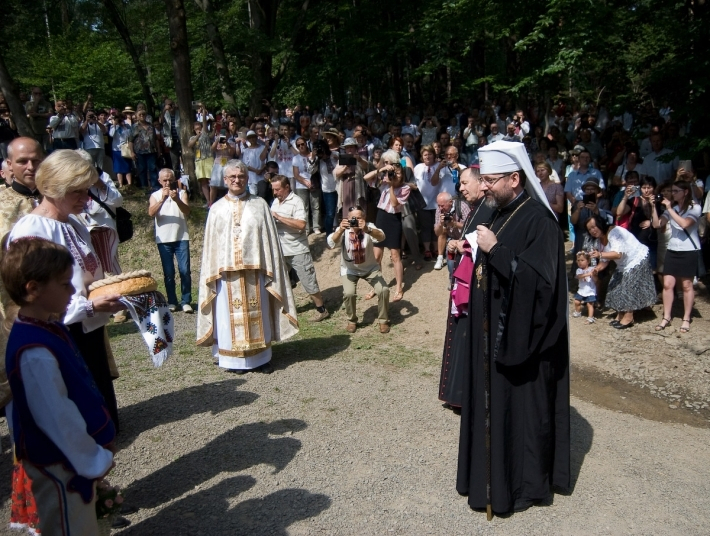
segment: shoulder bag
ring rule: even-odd
[[[122,207],[117,207],[115,212],[90,191],[89,192],[89,196],[95,201],[116,221],[117,233],[119,238],[119,242],[122,243],[131,239],[133,235],[133,223],[131,219],[131,213]]]

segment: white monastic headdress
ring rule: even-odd
[[[478,151],[480,170],[481,175],[508,173],[520,170],[524,171],[527,179],[525,189],[531,197],[544,205],[554,214],[541,187],[540,183],[535,174],[523,143],[500,140],[482,147]]]

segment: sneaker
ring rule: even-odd
[[[177,306],[174,304],[169,304],[169,311],[174,312],[177,310]]]
[[[182,310],[184,313],[191,314],[194,312],[190,304],[183,304],[182,306]]]
[[[580,317],[582,316],[581,312],[573,312],[572,316],[576,318]]]
[[[444,260],[442,256],[438,256],[434,268],[436,270],[440,270],[443,268],[444,264]]]
[[[312,321],[316,322],[320,322],[330,316],[330,314],[327,309],[320,313],[317,312],[317,314]]]
[[[321,235],[321,230],[318,228],[314,228],[313,230],[313,234],[319,235],[320,233]]]
[[[587,317],[587,321],[590,325],[591,324],[595,323],[595,318],[593,317]]]

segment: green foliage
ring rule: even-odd
[[[538,101],[561,96],[583,102],[603,101],[609,109],[670,101],[680,116],[691,113],[703,120],[710,115],[706,89],[710,80],[710,27],[707,23],[708,3],[653,0],[392,0],[385,2],[370,0],[311,0],[303,13],[304,0],[250,0],[266,9],[274,7],[276,15],[257,28],[252,24],[249,0],[213,0],[213,8],[233,84],[233,97],[242,109],[248,105],[257,85],[254,59],[268,60],[272,72],[264,95],[281,105],[309,104],[320,107],[333,100],[339,104],[387,102],[401,107],[411,101],[422,103],[511,96],[521,104],[535,97]],[[12,75],[25,88],[35,83],[81,100],[92,91],[98,104],[122,106],[142,99],[133,63],[100,0],[62,0],[37,3],[7,0],[6,16],[0,21],[0,44]],[[164,0],[115,0],[128,27],[156,99],[173,93],[173,77]],[[194,94],[210,106],[225,105],[211,46],[205,27],[205,15],[193,0],[185,0]],[[49,31],[45,23],[45,4]]]

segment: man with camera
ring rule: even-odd
[[[437,207],[435,215],[435,221],[434,232],[437,237],[438,255],[434,269],[441,270],[444,264],[444,254],[447,250],[447,243],[451,240],[460,240],[464,223],[470,211],[470,207],[467,201],[458,193],[454,197],[448,192],[440,192],[437,197]],[[447,260],[450,277],[454,267],[453,254]]]
[[[340,224],[333,234],[327,236],[327,244],[331,248],[341,245],[341,280],[343,285],[344,303],[348,321],[346,329],[349,333],[353,333],[357,330],[356,290],[358,280],[363,279],[373,286],[378,300],[378,311],[377,320],[379,324],[379,331],[384,334],[390,331],[388,311],[389,299],[389,288],[382,275],[374,253],[373,245],[383,241],[385,237],[384,232],[365,220],[365,214],[360,206],[355,206],[349,209],[346,219],[341,220]]]
[[[459,180],[461,173],[467,168],[459,163],[459,151],[455,146],[450,146],[445,149],[444,159],[439,164],[432,178],[431,184],[435,186],[438,184],[440,192],[447,192],[453,197],[457,195]],[[439,254],[444,254],[440,249]]]
[[[79,131],[83,139],[83,147],[92,158],[93,164],[100,169],[104,169],[104,135],[106,132],[106,126],[97,120],[96,112],[93,109],[88,111],[84,120],[80,126]]]
[[[179,185],[172,170],[165,168],[160,170],[158,180],[162,188],[152,194],[149,201],[148,215],[155,219],[155,235],[164,275],[164,281],[170,310],[175,311],[178,305],[175,287],[175,270],[173,256],[177,261],[181,287],[181,296],[180,305],[184,313],[194,313],[191,304],[191,276],[190,265],[189,236],[186,218],[190,212],[187,193]]]
[[[343,145],[345,154],[339,156],[337,167],[333,170],[336,181],[336,190],[338,194],[336,213],[342,213],[350,207],[357,206],[365,208],[365,213],[368,218],[373,219],[376,213],[376,204],[379,199],[379,190],[375,195],[368,196],[368,187],[364,180],[365,174],[375,169],[373,165],[359,154],[357,140],[347,139]]]
[[[316,220],[320,218],[321,210],[320,202],[322,197],[323,205],[323,229],[326,235],[331,233],[334,227],[338,196],[336,180],[334,174],[338,161],[339,149],[336,144],[335,137],[328,135],[327,143],[322,140],[316,140],[310,161],[311,179],[310,203],[314,227],[319,227]]]
[[[564,190],[567,198],[573,206],[577,201],[581,201],[584,195],[583,190],[585,184],[591,179],[596,180],[596,184],[603,190],[605,187],[604,181],[601,174],[597,169],[590,167],[591,159],[591,153],[584,149],[579,152],[579,169],[570,172],[566,179]]]
[[[178,110],[171,99],[166,99],[161,120],[163,126],[162,133],[165,145],[169,148],[172,167],[175,177],[180,177],[181,163],[180,165],[181,153],[180,130],[180,116]]]
[[[49,126],[52,130],[52,135],[53,139],[52,146],[53,150],[62,149],[72,149],[74,150],[78,148],[79,118],[68,108],[66,100],[57,100],[55,104],[56,114],[49,119]]]
[[[48,120],[52,114],[52,107],[50,103],[44,99],[42,89],[36,86],[31,88],[31,99],[24,105],[34,133],[34,137],[40,144],[45,152],[49,150],[49,136],[46,130]]]
[[[312,258],[310,252],[306,230],[306,222],[307,216],[302,200],[292,192],[288,178],[282,175],[278,175],[273,179],[271,184],[275,198],[271,207],[271,213],[276,223],[276,227],[285,263],[289,271],[292,267],[296,272],[304,290],[309,294],[316,308],[317,313],[314,319],[315,322],[320,322],[330,316],[324,304],[317,280]]]

